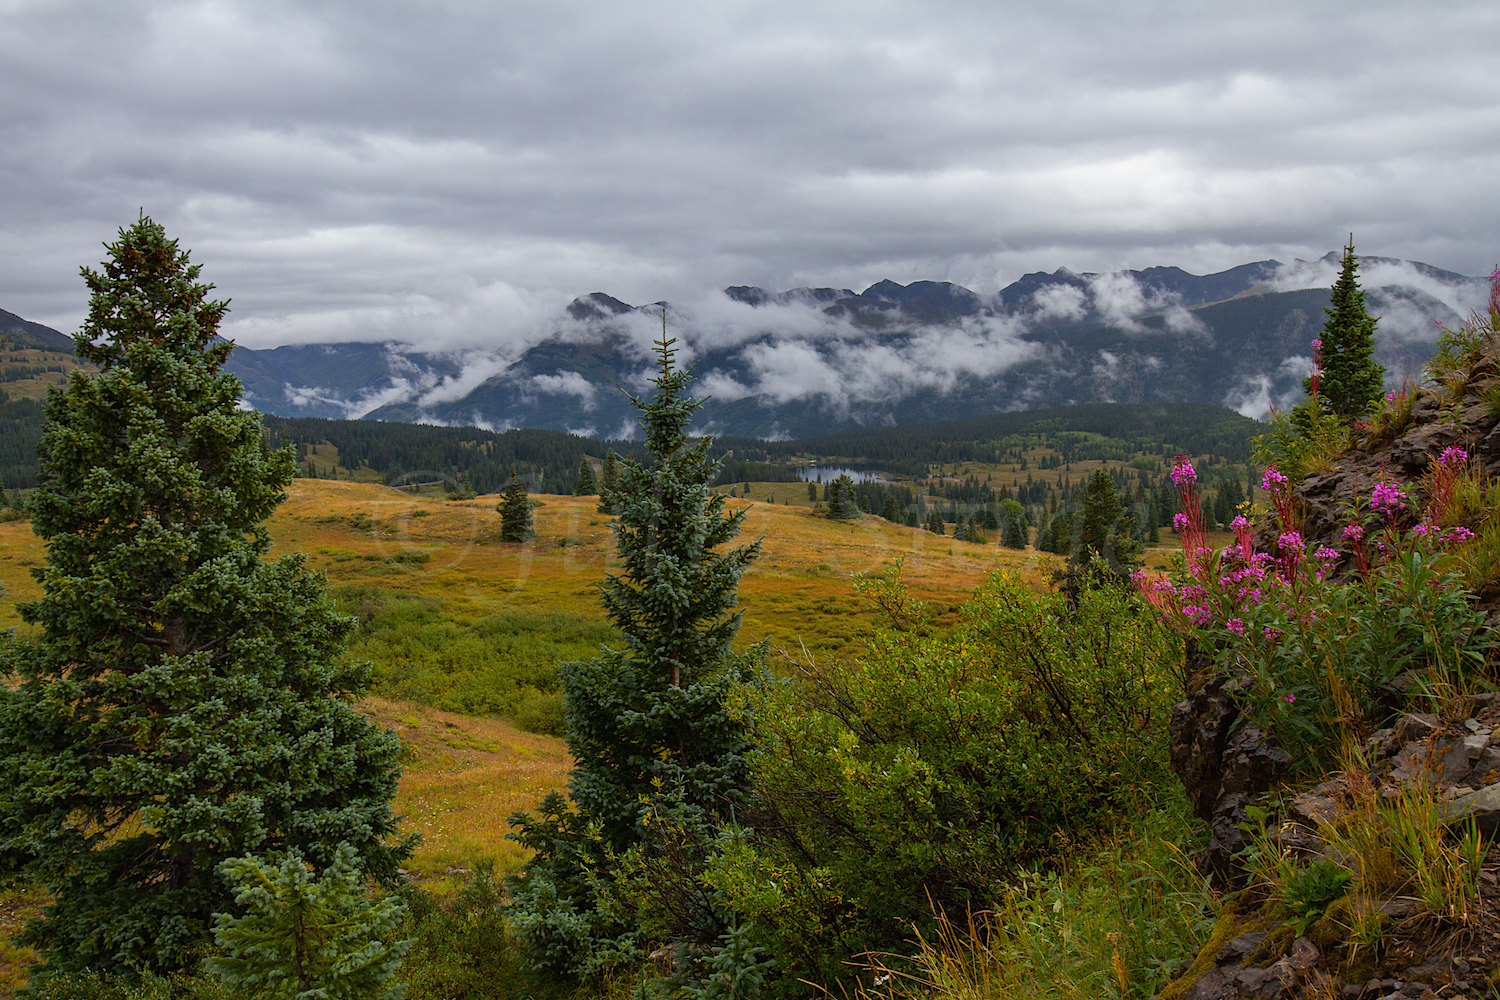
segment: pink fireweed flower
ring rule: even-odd
[[[1342,536],[1343,540],[1354,544],[1358,544],[1363,541],[1364,535],[1364,530],[1362,526],[1355,524],[1349,524],[1343,529]]]
[[[1285,634],[1280,630],[1270,626],[1265,626],[1262,630],[1264,636],[1273,640],[1278,640]]]
[[[1173,527],[1180,533],[1185,533],[1190,526],[1189,518],[1186,514],[1179,512],[1173,516]]]
[[[1431,483],[1429,501],[1429,517],[1435,521],[1445,520],[1450,514],[1455,500],[1455,492],[1462,470],[1469,458],[1468,452],[1460,446],[1452,445],[1445,449],[1429,471]]]
[[[1246,630],[1246,624],[1239,618],[1231,618],[1226,623],[1226,628],[1230,631],[1238,635],[1243,635]]]
[[[1467,462],[1469,456],[1466,450],[1457,446],[1449,446],[1441,455],[1438,460],[1440,465],[1450,467],[1461,465]]]
[[[1311,343],[1311,348],[1315,351],[1319,351],[1322,347],[1322,343],[1320,339],[1314,339]]]
[[[1461,544],[1470,541],[1475,537],[1475,533],[1467,527],[1460,525],[1451,529],[1443,535],[1441,540],[1444,545],[1452,545]]]
[[[1386,401],[1389,403],[1394,403],[1397,397],[1395,391],[1391,391],[1386,394]]]
[[[1184,456],[1177,456],[1170,474],[1174,484],[1180,488],[1187,484],[1196,483],[1196,473],[1190,461]]]
[[[1419,523],[1411,528],[1411,533],[1419,537],[1424,537],[1429,533],[1436,530],[1435,526],[1424,523]]]
[[[1389,518],[1404,510],[1406,506],[1405,498],[1399,487],[1388,481],[1377,482],[1373,490],[1369,508],[1382,512]]]
[[[1249,521],[1242,514],[1234,518],[1230,526],[1234,533],[1240,557],[1247,561],[1251,560],[1254,554],[1253,541],[1253,530]]]
[[[1267,468],[1263,476],[1261,489],[1266,492],[1272,492],[1287,485],[1288,481],[1286,476],[1279,471],[1273,464]]]
[[[1283,574],[1289,582],[1294,582],[1296,577],[1296,570],[1299,559],[1306,546],[1303,538],[1298,531],[1288,531],[1282,533],[1278,538],[1277,543],[1282,554]]]
[[[1296,697],[1294,693],[1287,693],[1283,698],[1284,701],[1288,703],[1293,703],[1296,701]]]
[[[1317,559],[1325,561],[1336,560],[1339,558],[1339,553],[1335,550],[1327,546],[1323,546],[1318,549],[1314,555]]]

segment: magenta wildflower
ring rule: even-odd
[[[1238,635],[1243,635],[1246,630],[1246,624],[1239,618],[1231,618],[1226,623],[1226,628]]]
[[[1287,693],[1283,698],[1284,701],[1288,703],[1293,703],[1296,701],[1296,697],[1294,693]]]
[[[1327,561],[1330,560],[1335,560],[1339,558],[1338,552],[1328,546],[1324,546],[1319,548],[1315,554],[1316,559]]]
[[[1391,391],[1386,394],[1386,401],[1389,403],[1394,403],[1397,397],[1395,391]]]
[[[1173,519],[1173,525],[1176,530],[1181,533],[1185,533],[1191,525],[1188,517],[1185,513],[1178,512]]]
[[[1284,633],[1280,630],[1269,626],[1265,626],[1262,631],[1265,636],[1274,640],[1280,639]]]
[[[1174,483],[1179,487],[1196,482],[1196,473],[1190,461],[1184,456],[1179,456],[1174,464],[1170,474]]]
[[[1372,492],[1370,508],[1384,512],[1388,516],[1392,516],[1398,512],[1404,510],[1406,505],[1404,496],[1399,487],[1388,481],[1377,482]]]
[[[1250,528],[1250,523],[1242,514],[1234,518],[1230,525],[1231,530],[1238,532],[1243,529]]]
[[[1280,535],[1278,539],[1278,545],[1284,550],[1291,552],[1301,552],[1305,547],[1305,542],[1300,532],[1294,531],[1289,531]]]
[[[1451,467],[1461,465],[1467,461],[1469,457],[1466,450],[1457,446],[1449,446],[1441,455],[1438,460],[1441,465]]]
[[[1343,529],[1342,536],[1343,540],[1355,544],[1359,544],[1363,540],[1365,532],[1362,526],[1355,524],[1349,524]]]
[[[1475,533],[1465,526],[1459,525],[1449,530],[1446,534],[1442,536],[1442,542],[1447,545],[1461,544],[1471,540],[1475,537]]]
[[[1288,481],[1286,476],[1279,471],[1273,464],[1267,468],[1263,476],[1261,487],[1262,491],[1271,492],[1287,485]]]
[[[1322,346],[1322,343],[1320,339],[1314,339],[1311,343],[1311,348],[1315,351],[1321,350]]]

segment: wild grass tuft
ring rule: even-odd
[[[939,997],[967,1000],[1136,998],[1151,996],[1176,975],[1207,938],[1217,918],[1217,900],[1183,852],[1196,835],[1181,795],[1112,836],[1067,850],[1056,871],[1021,873],[993,911],[971,911],[957,919],[940,911],[934,932],[914,938],[911,955],[866,955],[852,963],[864,971],[854,994],[860,1000]]]

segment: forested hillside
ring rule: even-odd
[[[1021,460],[1021,452],[1039,446],[1057,450],[1063,463],[1094,460],[1125,461],[1140,453],[1170,456],[1177,453],[1212,456],[1239,464],[1249,459],[1249,439],[1261,430],[1259,423],[1223,407],[1192,403],[1129,404],[1095,403],[1075,406],[992,414],[947,421],[902,426],[851,429],[787,441],[766,441],[729,437],[718,438],[717,445],[747,459],[767,460],[807,455],[875,465],[899,475],[926,477],[931,466],[970,462],[997,463]]]
[[[498,493],[507,481],[509,467],[514,464],[533,492],[571,493],[577,481],[579,463],[585,456],[602,460],[607,443],[542,429],[516,429],[499,433],[471,427],[447,427],[413,424],[265,416],[263,421],[271,446],[294,445],[304,471],[319,478],[349,478],[362,467],[378,472],[389,485],[440,480],[453,485],[464,479],[478,493]],[[332,445],[338,458],[336,468],[308,462],[308,448],[325,443]]]

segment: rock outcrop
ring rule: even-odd
[[[1288,787],[1290,758],[1242,720],[1235,696],[1239,681],[1215,669],[1210,656],[1189,647],[1190,695],[1174,709],[1170,730],[1172,767],[1182,779],[1193,809],[1210,827],[1209,845],[1196,861],[1229,895],[1217,928],[1186,974],[1163,989],[1160,1000],[1228,1000],[1234,998],[1409,1000],[1436,997],[1500,995],[1500,852],[1487,851],[1477,876],[1478,894],[1462,918],[1433,912],[1421,899],[1343,897],[1313,922],[1305,912],[1297,919],[1260,884],[1246,888],[1245,849],[1255,840],[1306,865],[1323,858],[1357,868],[1331,841],[1353,811],[1414,796],[1437,805],[1439,825],[1477,829],[1485,839],[1500,834],[1500,693],[1459,697],[1431,712],[1409,712],[1369,738],[1359,773],[1331,777],[1310,787]],[[1500,359],[1492,354],[1471,357],[1465,379],[1415,392],[1407,423],[1371,431],[1344,455],[1305,478],[1298,488],[1307,545],[1344,551],[1343,528],[1368,505],[1377,480],[1419,483],[1446,448],[1461,446],[1489,479],[1500,478]],[[1477,597],[1492,629],[1500,625],[1500,584],[1490,583]],[[1263,831],[1248,811],[1254,805],[1273,814]],[[1276,534],[1267,528],[1256,541],[1268,550]],[[1351,575],[1356,569],[1347,557],[1335,571]]]

